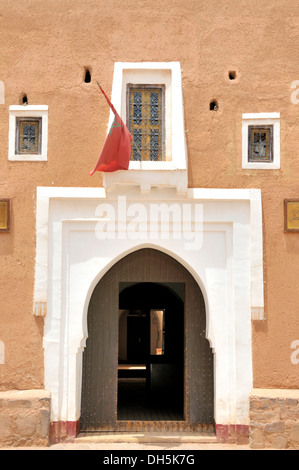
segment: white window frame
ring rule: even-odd
[[[128,84],[152,84],[165,86],[165,161],[129,161],[129,171],[124,171],[104,174],[103,183],[106,188],[119,184],[126,185],[137,185],[145,192],[149,191],[152,186],[160,186],[176,187],[178,192],[185,192],[187,187],[187,155],[185,133],[182,86],[180,62],[116,62],[114,68],[111,102],[126,124],[126,93]],[[108,132],[113,121],[114,116],[111,111],[108,124]]]
[[[263,170],[276,169],[280,169],[281,164],[280,159],[280,113],[247,113],[242,115],[242,169],[258,169]],[[253,125],[256,126],[260,126],[273,125],[273,162],[248,162],[248,128]]]
[[[28,105],[24,106],[18,105],[9,106],[9,149],[8,160],[13,161],[47,161],[48,133],[48,105]],[[41,118],[42,121],[41,126],[41,154],[18,154],[16,151],[16,142],[17,120],[18,117],[33,118]]]
[[[186,157],[185,136],[182,89],[180,62],[148,62],[128,63],[116,62],[115,66],[111,100],[116,109],[120,114],[125,123],[126,121],[126,96],[127,84],[153,84],[165,85],[165,126],[166,138],[165,147],[166,161],[152,162],[144,162],[130,161],[129,169],[138,169],[142,170],[147,169],[186,169]],[[108,128],[110,128],[114,117],[111,112]]]

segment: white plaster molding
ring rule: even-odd
[[[139,248],[148,247],[159,249],[173,257],[189,270],[200,287],[205,298],[207,321],[207,335],[215,355],[215,418],[217,424],[248,424],[248,397],[252,388],[251,313],[254,308],[261,308],[262,296],[262,276],[261,195],[259,190],[241,189],[189,189],[186,197],[181,198],[174,192],[167,189],[149,192],[148,196],[135,190],[127,193],[127,204],[159,202],[169,205],[175,203],[181,207],[186,203],[203,205],[203,246],[196,251],[186,250],[181,239],[136,240],[128,238],[116,240],[101,240],[96,235],[96,224],[101,220],[97,209],[104,203],[116,208],[117,198],[108,194],[101,188],[49,188],[37,188],[37,242],[35,296],[35,302],[47,302],[44,339],[45,359],[45,385],[52,393],[52,420],[75,421],[80,415],[82,356],[87,336],[87,314],[89,301],[96,284],[112,265],[127,254]]]
[[[264,307],[251,307],[251,314],[252,320],[256,320],[260,321],[261,320],[265,320],[265,316]]]
[[[48,241],[49,217],[49,204],[52,199],[72,199],[76,198],[93,199],[100,199],[105,198],[105,190],[102,188],[81,188],[41,187],[37,187],[36,202],[36,249],[35,272],[34,299],[33,314],[37,316],[44,316],[47,310],[48,290]]]
[[[187,192],[187,149],[185,139],[184,112],[183,103],[181,71],[180,62],[143,62],[131,63],[115,62],[111,100],[114,106],[126,123],[126,83],[155,84],[164,84],[166,89],[165,117],[166,133],[166,161],[158,162],[143,162],[131,161],[129,165],[129,171],[120,171],[103,174],[103,185],[108,189],[120,185],[139,185],[142,191],[149,192],[152,186],[176,187],[179,193]],[[110,129],[113,119],[113,114],[111,111],[107,128]]]
[[[264,303],[264,286],[263,263],[263,238],[262,215],[261,190],[250,190],[251,226],[250,224],[251,230],[251,310],[252,320],[265,320]]]
[[[24,106],[17,105],[13,105],[9,107],[9,146],[8,159],[11,161],[47,161],[48,135],[48,105],[22,105]],[[37,155],[35,154],[16,154],[16,118],[18,117],[39,117],[42,119],[41,146],[41,153]]]
[[[196,199],[213,200],[250,200],[250,204],[251,220],[250,227],[251,273],[250,287],[251,293],[251,316],[252,320],[265,320],[264,303],[264,286],[263,263],[263,238],[262,215],[262,211],[261,190],[257,189],[222,189],[200,188],[188,189],[188,195]]]
[[[47,313],[47,302],[39,302],[35,301],[34,304],[34,310],[33,312],[34,316],[38,316],[45,317]]]
[[[262,215],[261,194],[261,190],[243,189],[224,189],[202,188],[196,188],[194,189],[188,189],[188,198],[205,201],[212,200],[251,200],[251,218],[251,308],[253,320],[265,320],[264,307],[263,255]],[[106,191],[102,188],[79,188],[37,187],[36,231],[37,235],[36,248],[35,280],[34,301],[34,315],[45,315],[47,310],[48,268],[48,232],[49,200],[58,198],[61,199],[84,198],[101,200],[106,198]]]
[[[280,169],[281,164],[280,159],[280,113],[246,113],[242,115],[242,169],[256,169],[265,170],[276,169]],[[248,162],[248,127],[251,125],[273,125],[273,162]]]

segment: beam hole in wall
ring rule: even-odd
[[[20,104],[24,105],[28,105],[28,98],[26,93],[22,94],[20,102]]]
[[[231,80],[235,80],[237,76],[236,72],[234,71],[229,71],[228,76],[229,74],[229,79]]]
[[[90,83],[91,81],[91,73],[89,69],[87,68],[85,68],[85,72],[84,79],[85,83]]]
[[[218,102],[216,100],[212,100],[210,103],[210,110],[213,111],[217,111],[219,109]]]

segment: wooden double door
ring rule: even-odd
[[[82,393],[80,427],[82,432],[93,432],[107,430],[137,431],[142,430],[182,430],[213,431],[214,422],[213,377],[213,354],[206,336],[206,320],[204,300],[200,288],[191,275],[183,266],[171,257],[157,250],[147,248],[138,250],[120,260],[103,277],[95,288],[91,298],[88,313],[88,337],[83,357]]]

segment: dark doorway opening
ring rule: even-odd
[[[119,342],[118,367],[117,420],[136,421],[177,421],[184,420],[184,283],[166,283],[142,282],[140,283],[120,283],[119,292]]]

